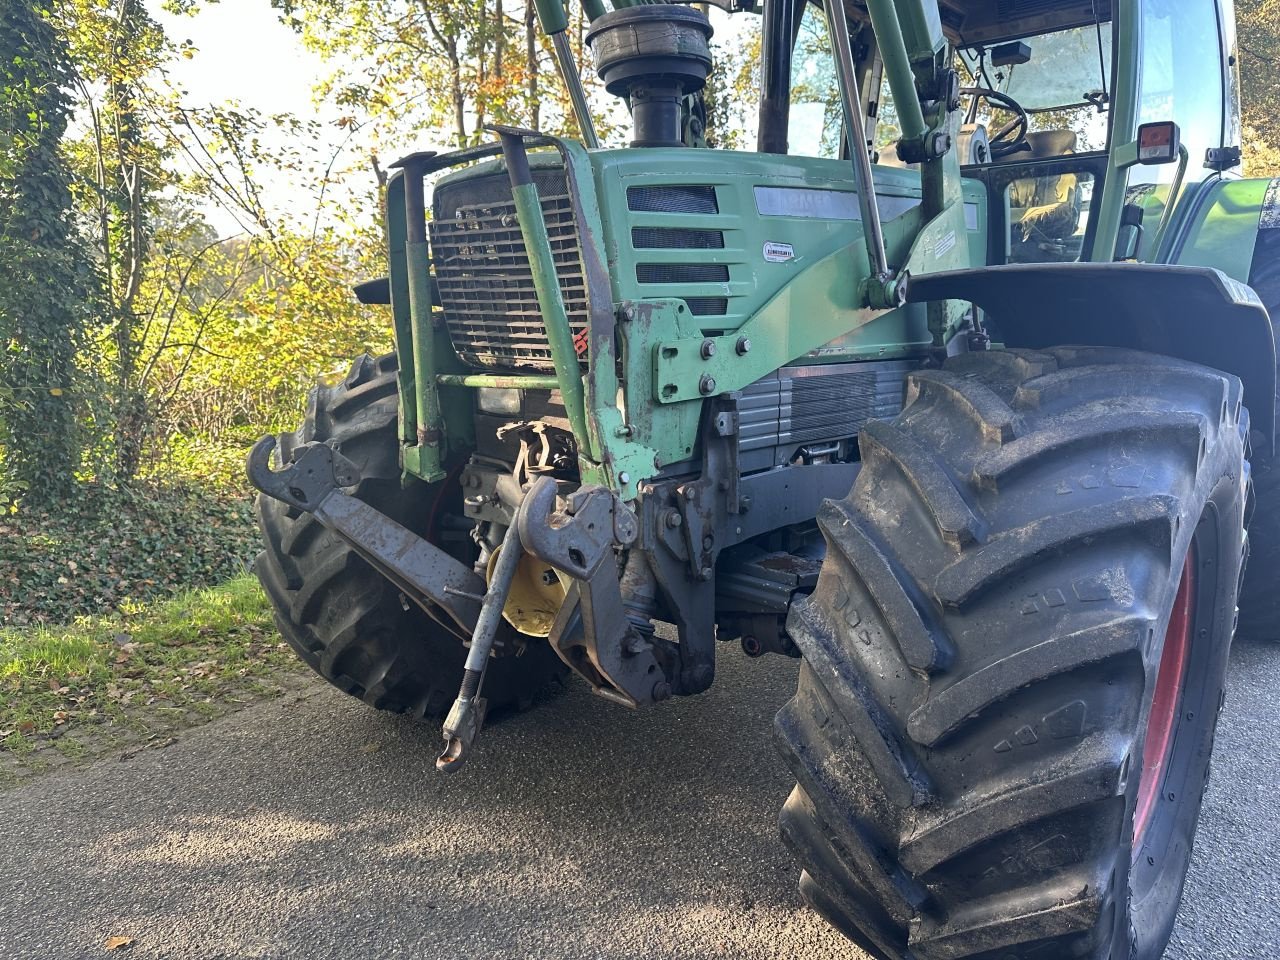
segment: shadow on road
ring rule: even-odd
[[[381,715],[319,684],[305,697],[265,704],[188,734],[174,747],[38,782],[0,796],[0,814],[13,841],[0,849],[6,892],[0,899],[0,956],[97,957],[107,936],[134,936],[131,956],[215,957],[624,958],[788,958],[860,960],[863,955],[798,904],[795,867],[776,835],[776,813],[792,784],[771,742],[771,717],[794,687],[795,663],[746,661],[726,651],[717,685],[708,695],[633,713],[591,697],[580,685],[484,733],[476,760],[452,780],[434,773],[437,730]],[[1233,655],[1232,684],[1187,903],[1170,956],[1180,960],[1270,956],[1280,944],[1277,817],[1277,718],[1271,705],[1280,683],[1280,646],[1240,645]]]

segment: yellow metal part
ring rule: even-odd
[[[529,636],[542,637],[549,636],[554,619],[566,595],[566,587],[554,570],[533,556],[526,554],[520,559],[503,611],[503,616],[515,629]],[[486,569],[486,582],[490,581],[501,550],[500,546],[489,558]]]

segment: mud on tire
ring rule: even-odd
[[[775,732],[798,783],[781,814],[782,833],[802,864],[801,890],[807,901],[873,956],[881,958],[1016,960],[1155,960],[1169,939],[1188,863],[1220,705],[1241,563],[1245,476],[1241,387],[1236,378],[1197,365],[1131,351],[1089,348],[967,354],[909,378],[907,405],[896,419],[868,424],[859,439],[864,466],[848,498],[825,504],[818,518],[829,548],[816,591],[792,608],[787,630],[805,655],[798,690],[778,715]],[[1152,699],[1185,558],[1194,592],[1180,702],[1164,725],[1173,740],[1160,768],[1143,763]],[[1135,844],[1135,812],[1143,783],[1155,811]]]
[[[315,519],[276,500],[259,496],[256,507],[265,545],[253,566],[274,608],[278,629],[301,658],[331,684],[379,709],[432,718],[443,717],[457,692],[467,651],[461,642],[419,609],[402,598],[396,588]],[[350,493],[423,536],[427,535],[435,499],[452,494],[447,484],[402,486],[398,444],[396,358],[363,356],[355,361],[346,377],[335,383],[321,380],[309,395],[305,422],[296,432],[279,437],[280,457],[287,461],[300,444],[314,440],[335,442],[342,454],[360,467],[362,480]],[[495,659],[486,675],[484,691],[492,712],[529,706],[540,692],[557,682],[567,671],[544,642],[530,641],[522,655]],[[454,548],[463,561],[471,563],[470,541],[460,536]]]

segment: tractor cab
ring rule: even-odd
[[[956,148],[963,175],[985,184],[989,211],[988,263],[1155,260],[1178,201],[1223,170],[1222,153],[1240,142],[1231,13],[1209,4],[1179,4],[1161,0],[1116,4],[1097,1],[1026,5],[951,1],[940,6],[941,25],[950,44],[963,98]],[[786,14],[787,4],[779,0],[765,10],[766,78],[790,68],[790,107],[784,145],[776,132],[778,91],[762,92],[760,150],[843,155],[830,46],[820,8],[808,6],[791,15],[797,24],[793,49],[786,52],[769,22]],[[849,13],[857,28],[855,49],[869,148],[878,165],[919,169],[898,156],[899,117],[869,15],[857,7]],[[1176,123],[1179,144],[1162,164],[1139,163],[1134,132],[1138,125]],[[1217,152],[1212,166],[1205,165],[1209,150]]]

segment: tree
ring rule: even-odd
[[[1237,36],[1243,113],[1245,164],[1246,173],[1251,176],[1280,175],[1280,0],[1238,0],[1236,5],[1237,19]]]
[[[308,152],[316,127],[290,116],[265,116],[232,103],[192,106],[168,85],[163,68],[177,56],[193,52],[171,42],[140,0],[55,0],[59,28],[76,63],[75,92],[83,129],[72,150],[80,182],[79,207],[93,227],[94,258],[102,273],[108,335],[94,360],[106,389],[111,416],[99,422],[98,440],[113,481],[127,486],[139,472],[150,447],[164,442],[168,419],[163,409],[175,400],[210,327],[214,328],[244,287],[239,273],[249,269],[254,256],[227,259],[201,213],[201,206],[217,205],[229,213],[261,244],[278,244],[281,226],[268,211],[261,194],[260,179],[264,166],[287,172],[298,186],[308,186]],[[268,128],[288,135],[286,147],[263,142]]]
[[[486,138],[482,127],[490,121],[529,127],[551,133],[577,136],[577,127],[561,82],[544,83],[544,76],[555,77],[551,51],[538,26],[532,0],[520,3],[510,0],[272,0],[285,22],[301,32],[305,42],[335,64],[335,72],[319,89],[319,94],[364,119],[391,125],[391,135],[412,135],[424,130],[447,131],[454,147],[468,146]],[[582,67],[585,22],[580,7],[571,22],[570,38]],[[609,107],[596,111],[597,132],[605,137],[615,130]],[[589,69],[582,69],[584,85],[599,96],[602,88]]]
[[[61,144],[73,112],[68,90],[75,78],[64,43],[50,22],[51,0],[29,0],[0,7],[0,264],[0,402],[0,502],[22,495],[36,502],[53,503],[72,493],[81,455],[76,404],[82,381],[76,359],[93,318],[94,273],[72,219],[71,173]]]

